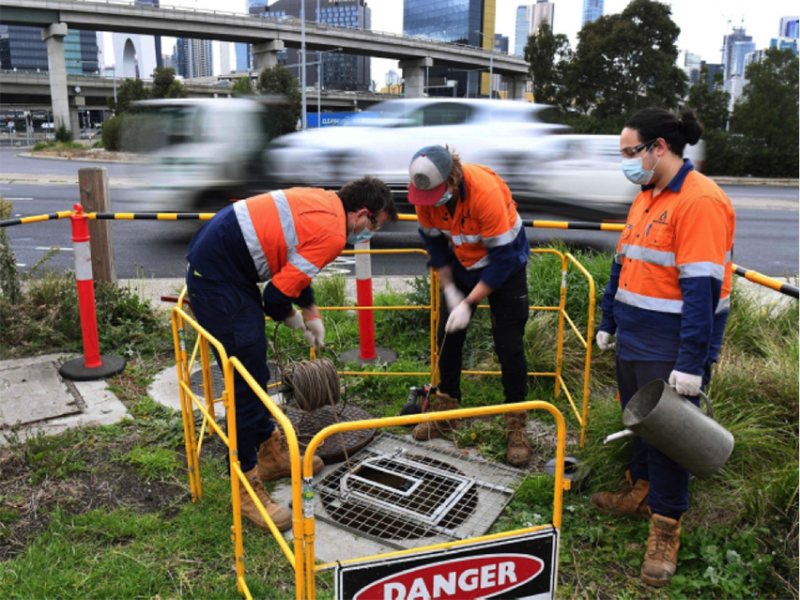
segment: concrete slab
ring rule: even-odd
[[[23,441],[40,433],[51,435],[62,433],[66,429],[90,424],[103,425],[115,423],[128,414],[127,407],[108,389],[105,381],[80,382],[64,382],[58,375],[58,368],[63,361],[72,357],[59,354],[50,354],[41,356],[14,360],[0,361],[0,372],[16,369],[34,367],[37,373],[42,373],[45,379],[51,381],[55,379],[58,383],[57,389],[69,389],[77,410],[72,415],[50,418],[32,423],[27,419],[28,425],[24,425],[12,435],[10,427],[16,423],[0,422],[0,446],[12,440]],[[19,385],[10,385],[6,387],[0,387],[0,399],[10,398],[13,403],[25,398],[23,409],[27,407],[32,414],[40,414],[40,408],[26,396],[26,389]]]
[[[68,384],[57,375],[57,361],[43,362],[16,366],[12,361],[6,361],[5,365],[0,368],[0,426],[24,425],[35,422],[69,415],[80,412],[77,395],[73,388],[69,389]]]

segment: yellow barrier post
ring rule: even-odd
[[[558,332],[556,366],[554,397],[556,400],[560,395],[561,388],[563,363],[564,321],[566,313],[566,301],[567,289],[566,285],[567,273],[567,265],[565,257],[559,253],[561,260],[561,278],[559,304]]]

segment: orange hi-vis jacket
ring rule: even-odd
[[[295,188],[283,191],[275,191],[235,203],[233,208],[246,245],[256,269],[260,281],[270,281],[284,295],[291,298],[298,297],[320,270],[339,256],[345,246],[346,215],[341,201],[334,192],[309,188]]]
[[[447,206],[417,206],[416,210],[421,233],[432,256],[432,265],[438,268],[440,260],[427,242],[443,236],[450,241],[455,257],[467,271],[476,271],[488,266],[492,263],[491,250],[513,249],[514,254],[520,254],[519,264],[524,264],[528,255],[527,238],[522,245],[517,240],[524,228],[509,189],[505,182],[489,168],[478,165],[462,164],[464,193],[451,216]],[[501,281],[491,281],[496,278],[490,272],[488,284],[498,288]],[[503,273],[501,279],[510,274]]]
[[[609,283],[602,302],[603,318],[599,330],[617,334],[617,356],[623,360],[675,361],[675,370],[701,375],[708,361],[716,362],[730,305],[733,249],[736,219],[730,200],[714,182],[694,171],[690,161],[686,161],[671,183],[653,198],[653,185],[644,186],[631,207],[625,228],[620,237]]]

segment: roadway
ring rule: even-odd
[[[798,188],[725,185],[724,189],[737,208],[737,229],[734,260],[737,264],[773,276],[795,275],[799,270]],[[185,266],[184,255],[187,244],[198,227],[197,222],[153,221],[113,221],[117,275],[123,279],[181,277]],[[7,230],[18,262],[25,271],[36,263],[51,246],[63,250],[48,263],[52,269],[60,270],[73,269],[70,228],[67,221],[39,223],[12,227]],[[79,200],[76,186],[16,183],[0,183],[0,195],[14,203],[13,216],[28,216],[66,210]],[[613,250],[617,239],[616,233],[604,232],[527,229],[532,247],[545,245],[555,238],[583,249]],[[26,159],[14,156],[10,150],[2,149],[0,153],[0,169],[7,173],[35,173],[39,175],[75,175],[77,168],[93,164]],[[400,223],[388,226],[373,238],[373,249],[421,247],[414,223]],[[373,258],[374,275],[415,275],[423,271],[424,258],[387,257]],[[112,209],[116,212],[135,212],[143,193],[136,188],[112,188]],[[112,178],[132,178],[142,175],[144,167],[139,165],[104,164]],[[553,215],[523,214],[523,218],[554,219]],[[352,266],[342,265],[351,274]]]

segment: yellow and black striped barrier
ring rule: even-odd
[[[217,213],[86,213],[87,218],[97,220],[160,220],[164,221],[185,220],[209,220]],[[524,227],[539,228],[602,231],[622,231],[624,224],[620,223],[603,223],[535,220],[522,220]],[[760,285],[764,286],[788,296],[800,299],[800,288],[764,275],[756,271],[746,269],[737,265],[733,265],[735,274]],[[17,218],[0,221],[0,227],[7,227],[72,217],[73,211],[61,211],[44,215]],[[417,221],[417,215],[399,215],[399,221]]]
[[[795,298],[800,298],[800,288],[764,275],[756,271],[746,269],[740,266],[734,264],[733,267],[735,274],[748,280],[758,284]]]

